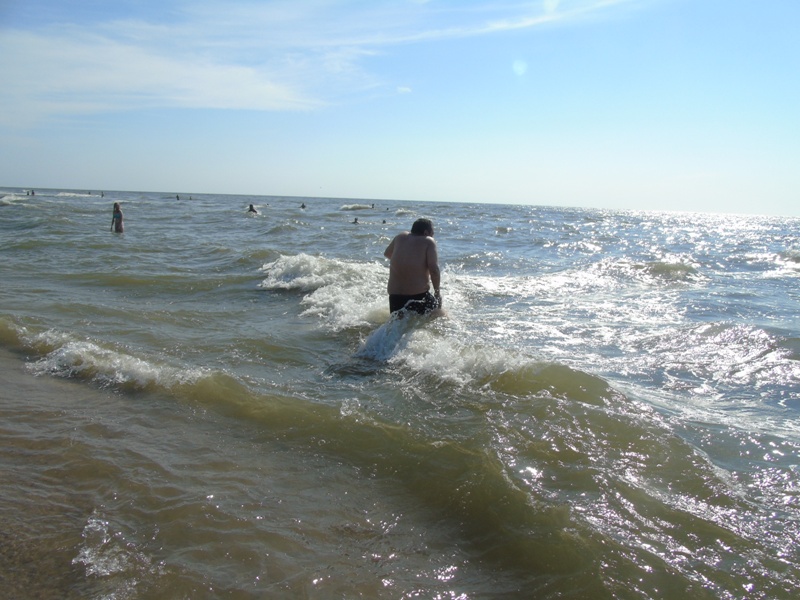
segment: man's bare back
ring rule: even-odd
[[[439,299],[440,275],[436,242],[433,238],[433,228],[429,221],[420,218],[414,225],[411,232],[404,232],[396,236],[385,250],[384,254],[390,261],[389,279],[387,289],[389,295],[414,296],[428,292],[432,283],[436,298]]]

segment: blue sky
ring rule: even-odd
[[[250,0],[114,0],[0,0],[0,186],[245,194],[512,203],[607,208],[800,215],[800,2],[793,0],[493,0]]]

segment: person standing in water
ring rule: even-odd
[[[123,233],[124,229],[123,222],[123,214],[121,210],[119,202],[115,202],[113,206],[112,218],[111,227],[111,231],[119,233]]]
[[[385,250],[384,256],[390,260],[389,277],[387,289],[389,296],[390,312],[394,313],[404,308],[420,314],[427,314],[442,307],[440,288],[440,269],[438,263],[438,255],[432,222],[427,219],[419,219],[412,224],[411,232],[404,232],[397,235]],[[433,294],[429,291],[432,284]]]

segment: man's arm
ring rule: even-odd
[[[391,260],[394,250],[394,248],[396,237],[389,244],[384,252],[384,255],[386,258]]]
[[[434,294],[438,297],[440,296],[440,269],[438,263],[438,254],[436,242],[431,238],[429,238],[431,243],[428,245],[427,254],[427,264],[432,286],[434,290]]]

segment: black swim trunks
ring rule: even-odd
[[[405,308],[407,310],[413,311],[420,314],[425,314],[434,310],[440,308],[440,301],[432,294],[428,291],[423,293],[414,295],[407,295],[389,294],[390,312],[393,313]]]

